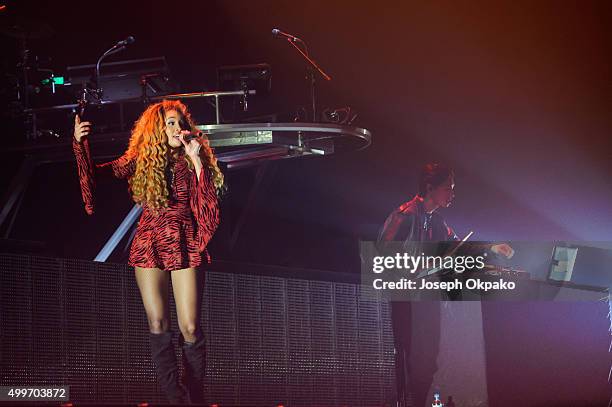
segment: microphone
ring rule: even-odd
[[[272,35],[276,37],[283,37],[295,42],[300,41],[298,42],[303,42],[301,39],[293,35],[284,32],[276,28],[272,28]]]
[[[131,44],[135,42],[135,38],[133,36],[129,36],[124,40],[120,40],[122,41],[117,42],[116,47],[124,47]]]
[[[193,132],[185,133],[183,137],[184,141],[188,142],[194,139],[198,139],[199,138],[207,136],[205,135],[207,134],[202,131],[197,131]]]

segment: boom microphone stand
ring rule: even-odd
[[[284,37],[299,53],[307,62],[309,64],[308,69],[308,78],[310,83],[311,95],[312,122],[317,122],[316,93],[316,71],[327,81],[331,81],[331,77],[323,71],[313,59],[309,55],[305,42],[299,38],[290,34],[285,33],[277,29],[272,29],[272,35],[279,37]],[[304,50],[297,45],[297,41],[304,46]]]

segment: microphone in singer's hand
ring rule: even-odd
[[[183,135],[183,140],[187,142],[188,142],[194,139],[198,139],[204,137],[206,133],[205,133],[201,131],[198,131],[194,132],[182,133]]]

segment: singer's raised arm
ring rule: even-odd
[[[135,170],[135,160],[130,160],[124,155],[113,161],[94,165],[91,156],[89,145],[89,140],[82,137],[80,142],[73,136],[73,149],[76,159],[77,166],[82,197],[85,207],[85,211],[90,215],[94,213],[95,176],[99,173],[109,173],[118,178],[126,178],[132,175]]]

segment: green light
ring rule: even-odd
[[[61,77],[56,77],[44,79],[41,82],[42,85],[48,85],[51,83],[51,79],[53,79],[54,84],[57,85],[64,85],[64,77],[63,77],[59,76]]]

